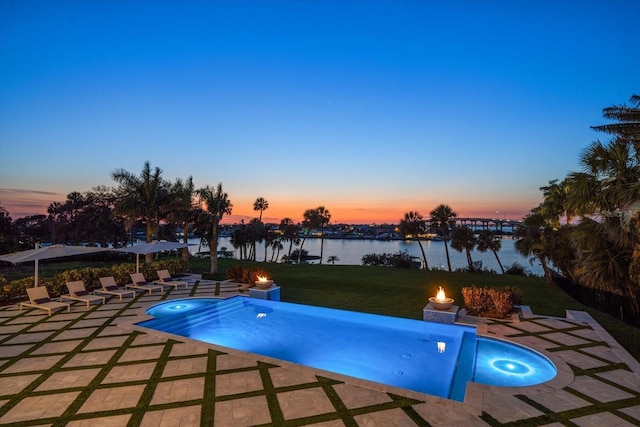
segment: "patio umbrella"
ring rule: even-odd
[[[139,258],[140,254],[146,255],[146,254],[178,249],[183,248],[190,246],[190,244],[182,243],[178,242],[156,241],[150,242],[140,243],[134,246],[130,246],[122,248],[117,249],[118,252],[135,253],[136,255],[136,272],[139,272]]]
[[[79,246],[53,245],[52,246],[40,247],[33,249],[0,256],[0,260],[10,262],[14,264],[26,262],[35,261],[34,287],[39,286],[39,260],[44,259],[56,258],[72,256],[105,251],[109,250],[108,248]]]

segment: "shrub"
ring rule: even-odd
[[[361,260],[363,266],[389,266],[397,268],[414,268],[415,266],[414,258],[406,251],[399,250],[395,253],[387,253],[377,254],[373,253],[364,255]]]
[[[523,266],[516,262],[511,265],[505,270],[505,274],[515,275],[519,276],[526,277],[530,275],[529,271]]]
[[[522,302],[522,293],[520,289],[515,287],[491,288],[472,286],[462,288],[462,293],[465,305],[467,307],[469,314],[487,317],[504,318],[509,316],[514,311],[514,305],[520,305]]]

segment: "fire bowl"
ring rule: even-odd
[[[454,299],[450,298],[446,298],[443,300],[439,300],[435,297],[431,297],[430,296],[429,301],[432,305],[433,308],[439,310],[446,310],[450,309],[454,302]]]
[[[255,281],[255,284],[257,288],[262,289],[267,289],[271,288],[272,284],[273,284],[273,280],[268,280],[264,281]]]

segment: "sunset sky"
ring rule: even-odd
[[[461,216],[520,218],[541,201],[539,187],[579,169],[579,155],[593,140],[609,140],[589,127],[608,122],[602,118],[602,108],[627,103],[632,93],[640,93],[640,2],[631,0],[515,1],[384,1],[380,0],[184,1],[50,1],[4,0],[0,2],[0,204],[15,218],[45,211],[51,201],[63,202],[70,191],[85,192],[98,185],[115,186],[110,173],[120,167],[138,175],[146,161],[162,169],[165,180],[193,177],[196,187],[221,183],[234,206],[230,222],[255,217],[253,202],[260,196],[270,202],[262,220],[274,223],[287,216],[299,222],[305,209],[326,206],[334,223],[397,223],[411,209],[426,215],[440,203],[448,204]]]

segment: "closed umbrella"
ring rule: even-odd
[[[39,286],[39,260],[43,259],[58,258],[85,254],[106,251],[110,250],[108,248],[77,246],[57,245],[51,245],[53,246],[37,247],[33,249],[9,254],[1,255],[0,260],[9,262],[16,264],[26,262],[35,261],[34,287]]]
[[[157,241],[150,242],[140,243],[136,245],[117,249],[118,252],[135,253],[136,255],[136,272],[139,272],[139,258],[140,254],[146,255],[146,254],[178,249],[183,248],[190,246],[189,244],[177,242]]]

